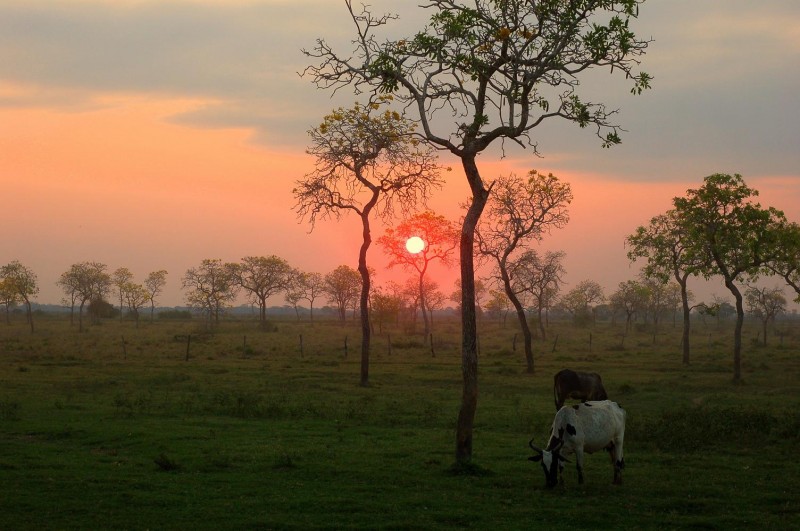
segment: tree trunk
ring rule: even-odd
[[[462,162],[472,193],[471,203],[464,218],[460,239],[461,284],[462,292],[461,310],[462,318],[462,372],[463,382],[462,399],[457,422],[456,445],[456,461],[462,463],[470,461],[472,456],[473,428],[478,396],[477,368],[478,364],[477,333],[477,317],[475,297],[474,253],[473,249],[475,230],[487,200],[488,193],[483,184],[473,156],[463,156]]]
[[[500,270],[505,292],[515,309],[521,329],[523,334],[527,372],[534,375],[534,359],[532,349],[532,343],[531,332],[527,320],[523,306],[514,292],[512,288],[505,261],[500,262]]]
[[[742,339],[742,333],[744,317],[743,298],[741,293],[738,288],[734,285],[732,281],[726,279],[726,285],[735,298],[737,316],[734,334],[734,375],[733,379],[734,383],[741,383],[741,361]]]
[[[683,313],[682,351],[683,355],[682,361],[684,365],[690,365],[690,329],[691,323],[690,314],[691,310],[689,306],[688,297],[688,292],[685,280],[683,282],[679,282],[681,289],[681,293]]]
[[[423,317],[424,323],[424,337],[427,338],[430,333],[430,327],[429,320],[427,312],[427,306],[424,293],[424,276],[425,270],[423,269],[420,273],[419,282],[420,302],[420,306]]]
[[[370,277],[367,265],[367,252],[371,243],[371,237],[369,221],[369,215],[372,208],[377,202],[379,191],[373,191],[373,196],[361,212],[362,228],[363,241],[359,252],[358,271],[360,272],[362,280],[362,287],[360,297],[360,318],[362,333],[361,356],[360,384],[363,388],[369,384],[369,359],[370,353],[371,331],[369,312]]]
[[[34,332],[34,324],[32,312],[31,304],[27,297],[25,297],[24,302],[25,300],[27,316],[29,322],[31,334],[35,333]],[[766,324],[765,326],[765,343],[766,341]]]

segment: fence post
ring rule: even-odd
[[[126,342],[124,336],[121,336],[122,345],[123,355],[123,359],[127,360],[127,355]]]
[[[388,354],[388,356],[391,356],[392,352],[391,335],[387,333]]]
[[[302,359],[304,355],[303,335],[301,334],[303,333],[299,334],[299,339],[300,355]]]
[[[431,332],[430,337],[430,347],[431,353],[433,358],[435,358],[434,341],[433,335]]]
[[[346,335],[344,339],[344,358],[346,359],[348,356],[348,336]]]
[[[187,334],[186,352],[185,361],[189,362],[190,348],[191,338],[191,334]]]

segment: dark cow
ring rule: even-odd
[[[532,438],[528,445],[538,454],[528,458],[532,461],[540,462],[545,474],[547,488],[553,488],[560,479],[563,484],[563,470],[567,455],[575,454],[579,483],[583,483],[583,452],[590,454],[600,450],[606,450],[610,453],[614,474],[613,484],[622,484],[622,471],[624,467],[623,446],[626,417],[626,412],[615,402],[606,400],[586,402],[578,405],[562,407],[555,416],[549,441],[545,450],[535,447]]]
[[[556,374],[554,378],[554,398],[556,411],[560,410],[568,398],[584,401],[595,400],[604,400],[609,399],[603,385],[600,375],[596,373],[577,372],[569,369],[563,369]]]

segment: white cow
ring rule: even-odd
[[[528,459],[534,461],[540,461],[545,473],[547,488],[553,488],[561,477],[567,455],[575,454],[579,483],[583,483],[583,452],[591,454],[599,450],[609,450],[614,471],[614,484],[622,484],[622,470],[624,466],[623,447],[626,413],[616,402],[604,400],[585,402],[579,405],[562,407],[556,414],[547,448],[543,450],[535,446],[532,438],[528,445],[538,454]]]

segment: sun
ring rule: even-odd
[[[417,236],[411,236],[406,242],[406,248],[410,254],[417,254],[424,250],[425,246],[425,242],[421,238]]]

